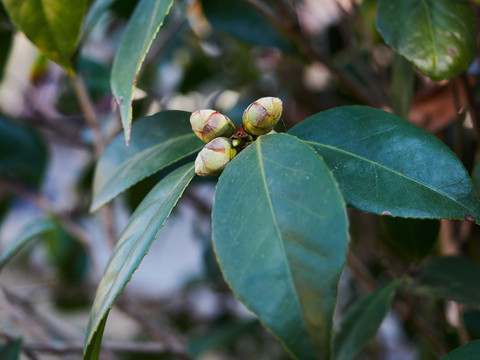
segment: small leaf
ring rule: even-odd
[[[342,319],[339,330],[335,335],[333,344],[334,350],[334,359],[343,360],[349,360],[354,358],[367,344],[375,335],[382,322],[390,308],[394,293],[399,286],[403,283],[403,280],[397,280],[356,301],[346,312]]]
[[[47,160],[47,150],[39,134],[32,129],[25,127],[5,118],[0,115],[0,178],[5,177],[10,178],[15,181],[18,181],[28,186],[38,187],[41,183]]]
[[[12,340],[5,342],[7,343],[0,344],[0,359],[5,360],[16,360],[20,359],[21,352],[22,348],[22,340],[20,339],[14,339],[16,340]]]
[[[180,160],[200,150],[205,144],[198,139],[192,130],[189,121],[190,113],[179,111],[165,111],[136,121],[134,125],[135,129],[129,148],[125,146],[124,139],[121,133],[111,142],[98,161],[94,174],[93,197],[91,212],[96,210],[136,183],[171,164]]]
[[[431,260],[422,270],[418,282],[413,289],[415,292],[458,302],[467,305],[480,307],[480,288],[477,281],[480,277],[480,265],[464,258],[456,257],[444,257]]]
[[[333,109],[314,115],[291,129],[289,133],[298,137],[313,147],[322,157],[333,173],[348,204],[361,210],[379,214],[388,214],[394,216],[417,218],[440,218],[463,219],[469,215],[480,221],[480,207],[467,172],[453,152],[435,136],[408,122],[381,110],[362,106],[348,106]]]
[[[112,70],[111,81],[112,90],[119,108],[125,135],[125,139],[128,145],[130,140],[132,109],[131,105],[133,93],[137,81],[137,77],[147,53],[154,39],[170,9],[174,0],[141,0],[138,4],[130,20],[124,33],[115,57]]]
[[[24,33],[41,52],[71,73],[74,73],[73,58],[76,51],[82,22],[86,6],[86,0],[72,0],[68,1],[60,0],[50,0],[46,1],[30,0],[2,0],[5,7],[12,21],[17,28]]]
[[[100,19],[102,15],[106,12],[115,1],[116,0],[95,0],[88,10],[82,25],[80,38],[82,39],[86,37]]]
[[[466,70],[472,62],[475,54],[476,42],[476,33],[475,22],[470,3],[466,0],[379,0],[377,14],[377,27],[386,42],[397,52],[414,64],[419,70],[432,79],[437,81],[456,76]]]
[[[84,359],[98,359],[102,335],[108,313],[117,297],[122,291],[145,255],[154,239],[188,184],[194,176],[194,165],[190,163],[178,168],[163,179],[152,189],[133,214],[121,235],[110,258],[103,276],[98,287],[87,328],[86,343],[84,354]]]
[[[321,159],[313,150],[294,137],[284,134],[260,136],[228,164],[217,185],[212,215],[213,242],[217,258],[226,281],[241,301],[259,317],[296,359],[329,359],[330,351],[332,319],[339,277],[345,260],[348,239],[346,214],[341,194],[330,172]]]
[[[47,232],[54,230],[56,226],[51,220],[47,219],[39,219],[31,223],[26,226],[21,232],[16,239],[16,240],[11,243],[1,252],[0,257],[0,269],[13,257],[23,248],[28,244],[34,240],[35,240],[41,235]]]
[[[480,340],[475,340],[454,350],[441,359],[443,360],[477,360],[480,353]]]

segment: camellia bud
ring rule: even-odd
[[[218,175],[223,171],[227,164],[237,153],[235,149],[234,150],[230,139],[222,137],[218,137],[209,142],[199,153],[195,161],[195,173],[201,176],[205,176]]]
[[[246,131],[254,135],[263,135],[270,132],[280,119],[282,112],[282,102],[279,98],[273,97],[265,97],[259,99],[248,106],[243,115],[243,124]]]
[[[229,137],[233,134],[235,126],[229,118],[217,111],[208,109],[195,111],[190,117],[190,122],[193,130],[198,137],[203,141],[208,143],[215,138],[220,137]]]

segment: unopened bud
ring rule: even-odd
[[[209,142],[199,153],[195,161],[195,173],[201,176],[205,176],[218,175],[223,171],[227,164],[237,153],[233,148],[231,140],[223,137],[218,137]]]
[[[247,132],[248,132],[254,135],[263,135],[269,133],[278,122],[282,114],[282,102],[279,98],[273,97],[265,97],[259,99],[248,106],[243,115],[243,124]]]
[[[193,130],[198,137],[203,141],[208,143],[215,138],[220,137],[228,137],[232,135],[235,127],[229,118],[217,111],[208,109],[195,111],[190,117],[190,122]]]

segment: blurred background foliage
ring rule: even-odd
[[[267,1],[251,0],[177,0],[147,55],[134,93],[133,120],[166,109],[193,111],[202,108],[217,108],[239,125],[244,107],[261,96],[278,96],[285,102],[281,128],[287,129],[312,114],[340,105],[365,104],[389,110],[438,136],[455,151],[470,172],[473,168],[475,143],[469,115],[465,109],[469,99],[459,78],[435,83],[420,73],[384,43],[376,29],[376,0]],[[152,187],[172,169],[167,169],[135,185],[112,204],[115,223],[109,233],[102,226],[102,213],[89,214],[94,158],[92,129],[88,125],[68,74],[35,50],[25,37],[17,32],[0,5],[0,213],[2,250],[45,215],[49,215],[54,226],[39,229],[32,243],[1,270],[0,279],[0,358],[16,360],[23,338],[23,356],[44,351],[40,345],[62,340],[80,347],[99,272],[108,257],[108,237],[120,233],[128,217]],[[113,310],[106,335],[107,358],[132,359],[173,359],[190,357],[201,359],[289,359],[288,355],[268,332],[237,302],[222,279],[211,248],[209,219],[214,182],[210,179],[195,179],[172,218],[182,225],[191,210],[195,213],[186,235],[172,232],[171,237],[187,236],[194,240],[181,243],[173,261],[182,266],[198,256],[198,266],[189,273],[169,273],[168,265],[149,269],[151,279],[163,271],[167,277],[179,276],[170,290],[157,290],[155,281],[137,291],[131,287],[142,275],[135,276]],[[351,210],[351,249],[372,273],[372,283],[379,285],[394,274],[414,273],[431,254],[462,254],[478,261],[480,254],[478,230],[467,224],[451,221],[429,221],[384,218]],[[76,53],[75,70],[83,78],[100,120],[104,138],[111,139],[122,129],[110,89],[110,70],[122,32],[138,0],[105,1],[101,14]],[[437,359],[430,342],[394,312],[390,313],[376,338],[357,359]],[[449,349],[457,347],[464,339],[480,339],[480,313],[473,309],[463,312],[460,322],[456,308],[437,300],[423,298],[419,313]],[[357,298],[373,289],[357,282],[347,266],[340,282],[339,315]],[[465,75],[477,105],[480,99],[478,57]],[[169,343],[166,348],[149,351],[116,346],[134,341]],[[81,350],[66,353],[59,346],[45,358],[77,359]],[[153,256],[166,249],[152,249]]]

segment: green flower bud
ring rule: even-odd
[[[190,118],[190,122],[193,130],[198,137],[203,141],[208,143],[215,138],[220,137],[228,137],[232,135],[235,127],[229,118],[217,111],[208,109],[195,111]]]
[[[282,102],[279,98],[273,97],[265,97],[259,99],[248,106],[243,115],[243,124],[246,131],[254,135],[263,135],[270,132],[280,119],[282,112]]]
[[[223,171],[227,164],[237,153],[235,149],[234,150],[230,139],[222,137],[218,137],[209,142],[199,153],[195,161],[195,173],[201,176],[205,176],[218,175]]]

